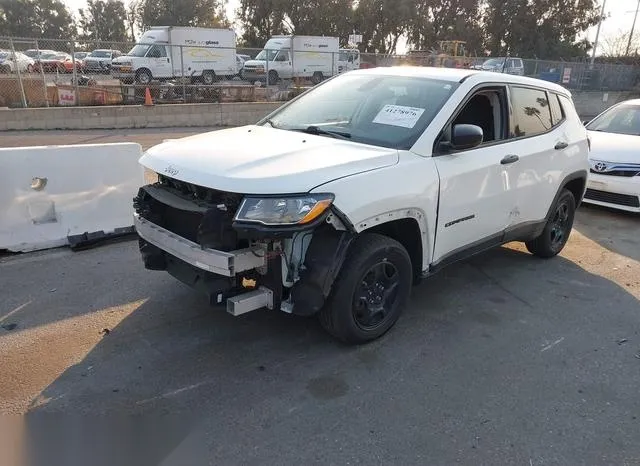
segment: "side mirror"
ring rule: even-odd
[[[585,127],[591,122],[587,120],[585,120],[582,122]]]
[[[467,124],[458,124],[453,127],[451,144],[451,148],[455,150],[466,150],[474,148],[482,144],[484,136],[483,131],[479,126]]]

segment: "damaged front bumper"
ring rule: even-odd
[[[267,255],[265,250],[259,247],[249,248],[228,252],[220,251],[203,247],[177,235],[135,214],[134,219],[134,225],[138,234],[142,239],[177,258],[199,269],[227,277],[234,277],[238,273],[267,266]]]

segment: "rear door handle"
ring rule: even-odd
[[[556,144],[555,149],[556,150],[563,150],[567,148],[568,147],[568,143],[564,142],[560,142]]]
[[[516,155],[507,155],[501,160],[501,164],[504,165],[506,165],[514,163],[518,161],[519,161],[519,157]]]

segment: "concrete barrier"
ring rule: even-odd
[[[149,107],[128,105],[123,106],[81,107],[64,107],[0,110],[0,131],[15,130],[70,130],[93,129],[119,129],[165,127],[221,127],[253,124],[279,107],[283,103],[265,102],[263,103],[177,104],[157,105]]]
[[[132,201],[144,180],[143,169],[138,163],[142,151],[140,145],[132,143],[13,148],[0,150],[0,165],[5,173],[0,184],[0,248],[16,252],[24,252],[68,245],[74,246],[112,235],[124,234],[133,231],[133,212]]]

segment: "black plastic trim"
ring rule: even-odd
[[[488,250],[503,244],[504,231],[498,233],[482,239],[475,242],[470,245],[457,249],[446,255],[436,263],[432,264],[429,268],[429,274],[435,273],[447,266]]]

